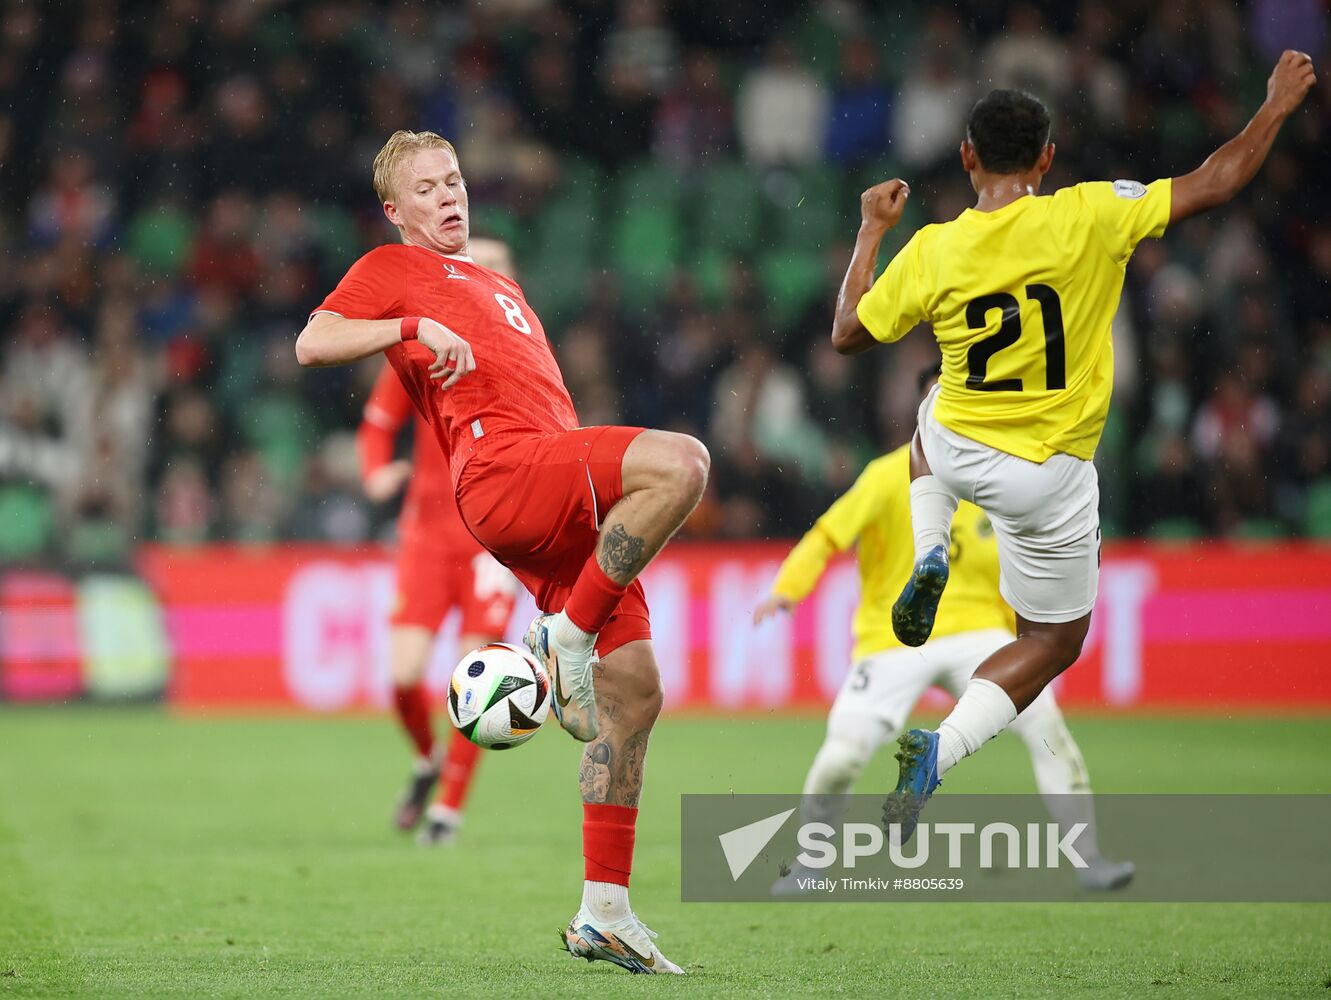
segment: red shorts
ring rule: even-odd
[[[584,428],[548,435],[518,435],[494,441],[467,461],[458,483],[458,507],[475,537],[529,589],[542,612],[562,610],[582,569],[595,549],[602,517],[623,497],[621,466],[626,449],[644,429],[612,426]],[[602,657],[630,641],[651,638],[649,614],[642,586],[636,579],[599,635],[596,648]]]
[[[436,549],[407,535],[402,540],[397,561],[397,595],[391,620],[392,625],[412,625],[437,631],[449,610],[457,606],[462,612],[460,636],[502,637],[505,633],[516,602],[517,583],[512,574],[482,550],[471,553]]]

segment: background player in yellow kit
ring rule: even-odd
[[[937,732],[914,730],[902,736],[902,772],[893,801],[908,837],[919,810],[947,770],[1005,728],[1080,653],[1096,596],[1099,559],[1098,479],[1092,461],[1109,407],[1113,372],[1111,330],[1129,257],[1142,238],[1161,236],[1168,225],[1230,200],[1259,171],[1281,126],[1316,82],[1309,56],[1286,50],[1268,81],[1267,98],[1245,129],[1189,174],[1144,185],[1130,180],[1079,184],[1036,198],[1055,155],[1048,111],[1037,99],[1012,90],[993,91],[972,109],[960,154],[977,196],[976,206],[949,222],[919,229],[876,281],[872,278],[882,237],[899,221],[910,189],[899,179],[879,184],[862,195],[862,224],[837,303],[832,341],[843,354],[898,340],[923,320],[931,322],[943,356],[941,381],[921,406],[911,458],[911,502],[917,564],[892,613],[894,630],[910,646],[927,640],[948,574],[949,525],[960,498],[974,502],[989,515],[998,540],[1002,595],[1017,613],[1017,638],[987,658]]]
[[[853,664],[829,713],[826,737],[805,779],[805,796],[846,794],[877,749],[901,733],[906,719],[925,690],[935,684],[960,697],[981,661],[1014,639],[1014,614],[999,595],[999,561],[993,530],[983,512],[971,503],[960,503],[951,530],[951,580],[940,603],[932,637],[922,648],[907,647],[892,632],[889,607],[913,569],[909,494],[909,445],[869,463],[852,487],[819,518],[783,562],[769,595],[755,611],[755,623],[792,608],[813,590],[832,555],[856,546],[862,597],[854,618]],[[1081,821],[1088,826],[1076,843],[1090,867],[1078,870],[1078,880],[1087,889],[1117,889],[1129,884],[1135,871],[1131,862],[1107,862],[1098,851],[1088,773],[1081,752],[1066,725],[1051,688],[1046,688],[1011,724],[1029,751],[1037,786],[1054,818],[1064,830]],[[778,894],[797,894],[801,878],[812,873],[796,867],[773,888]],[[920,375],[921,395],[936,381],[937,368]],[[817,800],[806,799],[807,807],[816,808]]]

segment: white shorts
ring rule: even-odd
[[[1020,616],[1032,622],[1057,623],[1077,620],[1090,612],[1096,600],[1100,555],[1099,501],[1098,476],[1093,462],[1058,453],[1038,464],[980,443],[945,428],[933,418],[933,406],[938,390],[936,386],[920,406],[919,426],[924,453],[933,474],[958,497],[980,506],[992,523],[999,550],[1001,595]]]
[[[829,716],[829,730],[837,729],[837,718],[851,715],[872,717],[882,722],[892,734],[902,732],[907,717],[927,688],[936,684],[958,698],[982,662],[996,650],[1012,642],[1016,636],[1003,629],[988,629],[956,634],[933,640],[918,648],[903,647],[886,650],[854,664],[839,690]]]

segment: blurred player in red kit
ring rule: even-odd
[[[384,365],[365,405],[357,436],[365,492],[374,502],[388,501],[409,483],[398,526],[397,591],[390,631],[390,666],[394,687],[394,707],[400,723],[418,755],[394,816],[399,829],[411,830],[426,816],[417,841],[426,846],[451,843],[462,823],[462,812],[480,749],[454,730],[445,755],[436,747],[428,692],[423,683],[437,631],[448,612],[455,607],[462,612],[460,651],[503,638],[515,602],[517,580],[475,540],[458,513],[448,462],[424,419],[416,416],[412,460],[393,460],[398,436],[415,414],[411,400],[391,365]],[[508,245],[496,240],[472,239],[470,249],[475,261],[511,279],[514,271]],[[432,788],[443,778],[437,801],[425,811]]]
[[[398,229],[402,242],[379,247],[357,261],[312,316],[295,345],[300,364],[316,366],[350,363],[383,351],[450,461],[459,509],[471,533],[530,590],[541,612],[528,631],[528,643],[552,675],[555,714],[563,728],[585,744],[582,766],[584,885],[582,906],[561,935],[572,956],[607,961],[639,973],[679,973],[629,906],[628,887],[647,743],[663,699],[645,597],[637,577],[694,509],[705,487],[710,460],[704,445],[687,435],[630,427],[581,427],[539,320],[514,281],[477,263],[469,251],[469,202],[453,145],[433,133],[395,132],[374,161],[374,186],[386,217]]]

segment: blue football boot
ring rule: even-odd
[[[899,750],[895,755],[900,765],[899,780],[895,789],[888,797],[883,807],[883,829],[890,835],[891,824],[899,824],[901,832],[900,843],[904,845],[914,834],[922,808],[941,783],[938,776],[938,760],[939,734],[930,730],[912,729],[898,738]]]
[[[947,547],[937,544],[917,561],[910,577],[892,608],[891,615],[893,630],[897,638],[906,646],[919,647],[928,641],[933,629],[938,605],[949,577],[949,559]]]

